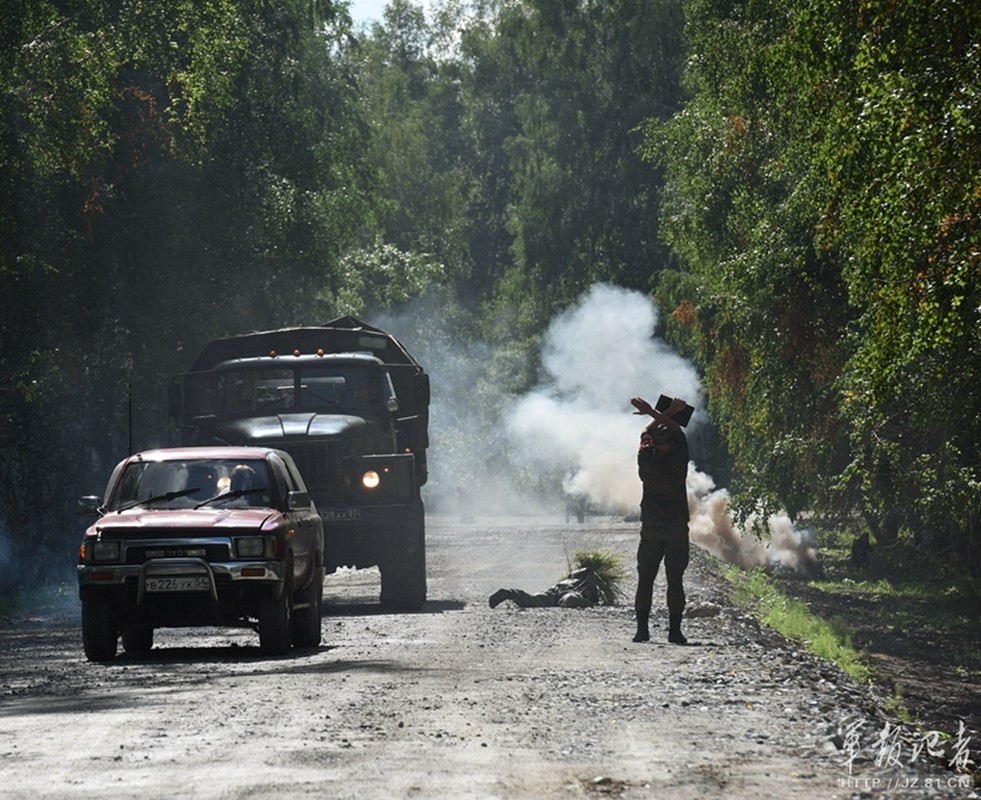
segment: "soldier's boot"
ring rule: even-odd
[[[632,642],[646,642],[650,640],[649,625],[648,619],[639,617],[637,621],[637,631],[633,638]]]
[[[505,589],[500,589],[490,596],[489,603],[490,608],[495,608],[502,602],[510,597],[509,591]]]
[[[671,614],[669,617],[669,630],[668,641],[674,644],[685,645],[688,643],[681,631],[681,626],[682,614]]]

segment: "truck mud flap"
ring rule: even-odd
[[[389,530],[383,535],[384,551],[379,561],[381,576],[381,603],[384,608],[394,611],[411,611],[420,609],[426,601],[427,593],[424,511],[421,504],[417,507],[406,508],[397,530]]]

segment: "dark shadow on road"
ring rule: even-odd
[[[279,664],[287,664],[299,662],[307,658],[325,653],[335,648],[335,645],[322,645],[316,648],[295,648],[283,655],[275,656],[263,654],[258,646],[233,644],[226,646],[156,646],[145,653],[133,653],[121,652],[114,660],[92,665],[109,668],[134,665],[199,664],[240,664],[272,662]]]
[[[24,694],[6,698],[0,705],[0,718],[27,715],[103,712],[114,709],[145,708],[169,703],[172,694],[197,691],[199,687],[233,679],[262,679],[271,677],[282,678],[286,675],[317,675],[348,674],[361,671],[386,675],[408,672],[416,674],[430,670],[387,660],[310,660],[299,657],[304,653],[311,654],[322,653],[329,648],[322,647],[315,651],[298,651],[293,655],[274,658],[261,656],[256,647],[254,653],[247,653],[252,648],[234,648],[179,647],[154,649],[138,658],[123,656],[103,664],[91,664],[93,668],[103,667],[102,677],[114,680],[112,693],[99,690],[64,693],[51,686],[34,687]],[[182,671],[184,667],[194,668],[210,664],[228,666],[262,662],[266,668],[243,671],[212,672]],[[141,666],[150,667],[149,673],[133,669]],[[231,649],[243,652],[229,655]]]
[[[462,610],[467,604],[463,601],[453,600],[427,601],[422,608],[412,611],[395,611],[385,608],[378,603],[358,602],[329,602],[325,600],[323,611],[323,617],[371,616],[379,615],[400,614],[416,615],[427,614],[440,614],[445,612]]]

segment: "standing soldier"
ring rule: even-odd
[[[667,602],[669,614],[669,642],[683,645],[688,643],[681,631],[681,622],[686,600],[683,584],[683,574],[689,562],[689,516],[686,481],[689,453],[687,439],[681,427],[673,417],[687,407],[686,401],[675,398],[662,413],[641,398],[635,397],[630,401],[638,414],[653,417],[653,422],[642,432],[638,457],[638,471],[643,484],[641,508],[641,538],[638,551],[638,585],[635,600],[637,627],[633,642],[645,642],[650,640],[649,623],[654,583],[660,564],[664,560],[667,583]]]

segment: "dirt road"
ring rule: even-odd
[[[668,646],[665,627],[654,623],[652,643],[633,644],[630,607],[520,610],[508,603],[491,610],[486,597],[501,585],[541,590],[560,577],[575,550],[602,549],[618,552],[631,569],[637,528],[611,519],[568,524],[546,519],[490,519],[462,525],[457,519],[435,518],[428,523],[430,600],[420,614],[382,614],[376,603],[378,578],[370,571],[328,578],[323,647],[277,659],[261,658],[252,631],[161,631],[150,654],[98,666],[84,661],[75,603],[0,620],[0,793],[3,797],[216,798],[541,798],[608,797],[727,798],[976,797],[970,779],[935,766],[910,738],[891,740],[890,721],[862,688],[736,611],[698,552],[688,575],[690,609],[705,614],[685,620],[691,647]],[[662,575],[656,586],[655,611],[664,614]]]

